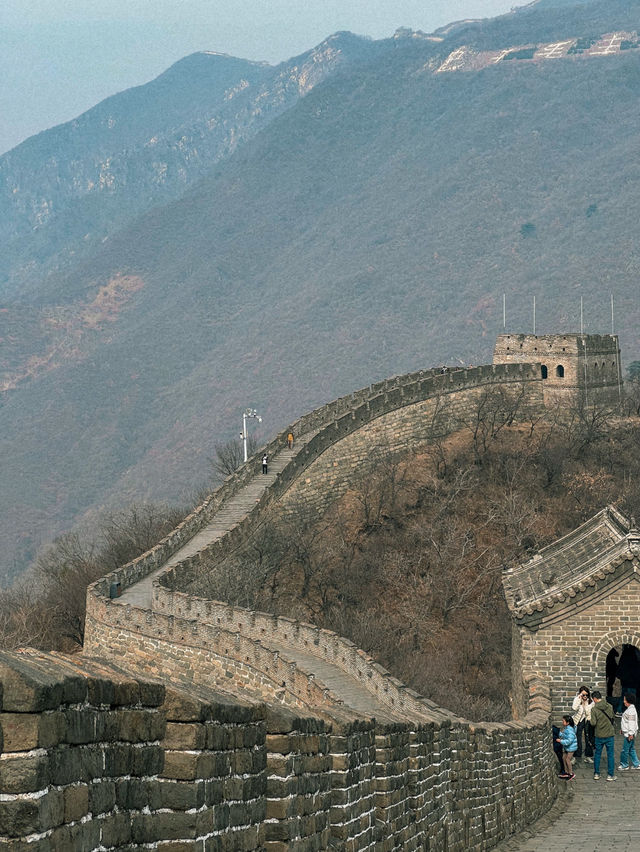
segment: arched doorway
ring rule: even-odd
[[[610,649],[605,660],[605,671],[607,687],[607,698],[613,705],[616,712],[621,713],[623,709],[622,700],[624,695],[631,694],[637,697],[640,693],[640,648],[630,643],[624,643]]]
[[[594,650],[592,658],[594,663],[594,669],[597,674],[598,686],[611,704],[617,713],[621,713],[623,708],[622,701],[624,694],[630,693],[640,697],[640,636],[631,635],[627,634],[623,636],[612,636],[604,638]]]

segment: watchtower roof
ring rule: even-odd
[[[531,560],[514,568],[507,569],[503,575],[503,584],[508,605],[514,616],[519,619],[551,608],[598,584],[608,575],[613,573],[618,565],[637,554],[640,535],[632,519],[631,524],[614,506],[608,506],[576,529],[540,551]]]

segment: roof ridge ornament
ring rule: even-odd
[[[634,549],[640,549],[640,530],[637,526],[635,517],[632,515],[630,519],[630,525],[629,530],[627,534],[627,540],[630,546]]]

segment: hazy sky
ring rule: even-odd
[[[173,62],[197,50],[214,50],[245,58],[265,60],[276,63],[308,49],[340,29],[378,38],[389,36],[401,25],[428,32],[448,22],[467,17],[488,17],[506,12],[514,5],[524,5],[525,0],[305,0],[116,0],[0,0],[0,153],[38,131],[70,119],[111,94],[153,78]]]

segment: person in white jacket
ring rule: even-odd
[[[623,737],[623,745],[618,769],[621,771],[628,770],[630,761],[635,769],[640,769],[640,761],[636,753],[635,746],[635,738],[638,732],[638,717],[635,705],[635,696],[632,694],[626,694],[623,699],[625,709],[621,718],[621,733]]]
[[[582,755],[582,741],[584,737],[585,750],[584,751],[586,763],[593,763],[593,734],[591,726],[591,711],[594,705],[588,687],[583,685],[579,689],[577,694],[573,700],[572,707],[574,724],[576,728],[577,748],[574,758],[579,759]]]

